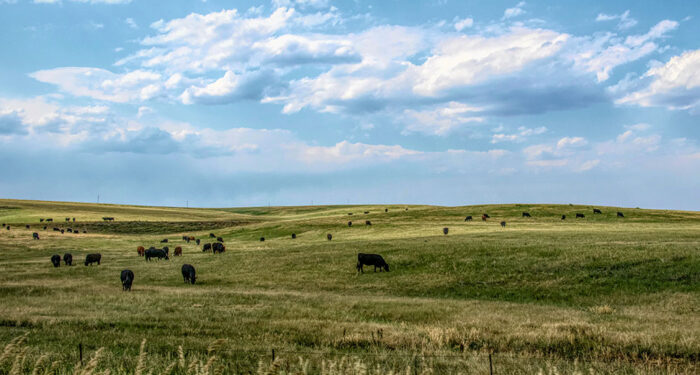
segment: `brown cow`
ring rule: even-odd
[[[145,252],[145,248],[142,246],[138,246],[137,249],[138,256],[144,256]]]
[[[178,246],[174,250],[174,256],[181,256],[182,254],[182,248]]]
[[[485,215],[486,214],[482,215],[482,221],[486,221],[487,220],[487,216]]]

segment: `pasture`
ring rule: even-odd
[[[690,374],[699,372],[700,350],[700,212],[691,212],[594,206],[603,212],[593,215],[593,206],[521,204],[450,207],[390,205],[196,209],[6,200],[0,200],[0,221],[12,227],[0,229],[0,348],[26,334],[24,359],[18,366],[29,374],[43,354],[46,368],[58,373],[71,373],[80,359],[78,347],[83,346],[86,366],[97,349],[102,348],[95,372],[128,373],[295,373],[489,373],[489,353],[495,374],[563,373]],[[380,253],[391,267],[390,272],[356,271],[357,253]],[[162,248],[163,238],[169,238],[170,259],[146,262],[136,251],[137,246]],[[181,240],[184,235],[196,236],[203,244],[215,242],[209,233],[222,237],[227,250],[223,254],[203,253],[200,246]],[[0,358],[0,373],[8,373],[22,350],[6,349],[7,358]],[[136,274],[131,292],[123,292],[119,273],[128,267]],[[185,262],[195,266],[197,284],[184,284],[180,269]],[[74,266],[53,268],[50,257],[72,252]],[[102,253],[101,265],[82,265],[87,253]],[[80,234],[54,232],[52,227],[80,229]],[[171,256],[176,245],[184,249],[181,257]],[[40,223],[38,219],[52,217],[54,223]],[[104,216],[115,217],[115,222],[103,222]],[[32,240],[32,232],[38,232],[41,240]],[[147,340],[140,356],[140,344]]]

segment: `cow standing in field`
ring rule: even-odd
[[[174,250],[174,256],[181,256],[182,254],[182,248],[178,246]]]
[[[482,221],[486,221],[488,217],[488,216],[484,214],[481,218],[482,218]]]
[[[138,256],[144,256],[145,252],[145,248],[142,246],[138,246],[137,249]]]
[[[39,239],[39,234],[35,232],[32,235],[33,239],[35,240],[39,240],[40,238]]]
[[[162,250],[164,251],[167,256],[169,256],[169,247],[165,246]]]
[[[388,211],[387,207],[386,209],[385,207],[385,213],[389,212]]]
[[[195,242],[197,246],[200,245],[200,241],[201,243],[200,239],[196,239]]]
[[[211,238],[216,238],[216,235],[214,233],[210,233],[209,236]]]
[[[468,216],[466,216],[464,220],[465,222],[470,221],[472,221],[472,216],[470,215]]]
[[[30,229],[30,225],[26,225],[25,227],[26,229]]]
[[[217,237],[217,241],[223,243],[224,241],[222,237]]]
[[[181,271],[183,278],[183,279],[185,283],[189,283],[194,285],[196,280],[196,274],[195,269],[192,265],[188,264],[183,264]]]
[[[66,223],[67,222],[70,222],[70,218],[65,218]]]
[[[617,217],[625,218],[623,217],[625,217],[623,213],[621,212],[617,212]]]
[[[594,214],[602,214],[602,211],[599,209],[594,208],[593,211]]]
[[[358,253],[358,257],[357,268],[358,272],[364,273],[363,269],[363,265],[374,266],[374,271],[375,273],[378,266],[380,268],[380,272],[383,270],[389,272],[389,265],[385,261],[381,255],[375,254],[370,254]]]
[[[295,233],[292,233],[291,237],[292,239],[296,239],[296,237],[297,237]]]
[[[168,243],[168,239],[167,238],[162,240],[161,239],[160,243]]]
[[[330,234],[327,234],[327,240],[330,241],[332,240],[332,234],[328,233]]]
[[[72,266],[72,261],[73,259],[72,254],[68,253],[65,253],[63,257],[63,260],[66,266]]]
[[[60,231],[61,234],[64,234],[65,232],[62,228]]]
[[[212,244],[212,251],[215,255],[217,253],[221,253],[225,252],[225,246],[223,243],[217,242]]]
[[[368,214],[371,212],[367,211],[364,211],[364,214]]]
[[[562,215],[561,218],[561,220],[565,220],[566,219],[566,215]]]
[[[53,222],[53,219],[52,218],[48,218],[44,221],[49,222]]]
[[[367,226],[371,226],[372,224],[370,220],[366,220],[365,225]]]
[[[265,237],[260,237],[260,242],[264,242],[265,241]]]
[[[44,225],[43,230],[46,230],[47,228],[47,226],[45,226]]]
[[[132,284],[134,279],[134,274],[131,270],[127,269],[126,269],[121,272],[120,278],[122,283],[123,289],[123,291],[131,291]]]
[[[482,216],[488,219],[489,218],[491,217],[486,213],[485,212]]]
[[[579,218],[585,218],[585,215],[581,213],[576,213],[576,216],[574,217]]]
[[[164,250],[160,249],[150,248],[149,249],[145,251],[145,259],[150,262],[151,258],[155,258],[169,260],[169,258],[167,254]]]
[[[208,244],[204,244],[202,250],[204,252],[212,250],[212,244],[210,243],[206,243]]]
[[[38,219],[41,221],[39,222],[44,222],[44,219],[42,218]]]
[[[54,254],[50,259],[54,267],[59,267],[61,262],[61,259],[59,255],[58,254]]]
[[[93,263],[97,263],[99,266],[101,263],[101,254],[97,253],[92,253],[94,254],[88,254],[86,257],[84,264],[87,266],[91,265]]]
[[[501,221],[500,223],[501,227],[505,228],[506,227],[506,223],[505,221]]]
[[[531,217],[530,213],[528,212],[522,212],[522,217],[529,217],[527,218]]]
[[[352,221],[348,221],[348,225],[347,223],[348,227],[352,227]]]
[[[449,230],[449,228],[448,227],[444,227],[443,230],[443,234],[446,235],[448,234]]]

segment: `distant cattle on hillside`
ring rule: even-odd
[[[386,262],[381,255],[375,254],[370,254],[358,253],[357,271],[363,273],[363,266],[365,265],[370,266],[374,266],[374,273],[379,267],[380,271],[384,270],[389,272],[389,266]]]
[[[223,243],[217,242],[212,244],[212,250],[214,254],[219,253],[224,253],[226,248]]]
[[[195,284],[196,278],[196,274],[195,269],[192,265],[188,264],[184,264],[181,268],[181,272],[185,283]]]
[[[371,226],[372,224],[370,220],[366,220],[365,225],[367,226]]]
[[[352,221],[348,221],[347,225],[349,226],[347,227],[351,227],[352,225]]]
[[[72,266],[72,261],[73,259],[72,254],[68,253],[65,253],[63,257],[63,259],[64,263],[68,266]]]
[[[621,212],[617,212],[617,217],[621,217],[623,218],[625,217],[623,213]]]
[[[505,221],[501,221],[500,223],[501,227],[506,227],[506,222]]]
[[[602,211],[600,209],[594,208],[593,211],[594,214],[602,214]]]
[[[585,215],[581,213],[576,213],[575,217],[578,218],[585,218]]]
[[[59,255],[58,254],[54,254],[50,259],[54,267],[59,267],[61,262],[61,259]]]
[[[35,240],[39,240],[40,238],[39,239],[39,234],[35,232],[32,235],[33,239]]]
[[[94,254],[89,254],[86,256],[85,263],[84,261],[85,266],[88,266],[94,263],[97,263],[99,266],[101,263],[101,254],[97,253],[92,253]]]
[[[449,231],[449,228],[448,227],[444,227],[443,230],[442,229],[444,235],[447,235]]]
[[[181,256],[182,254],[182,247],[179,247],[179,246],[174,249],[174,256]]]
[[[327,240],[330,241],[332,240],[332,234],[328,233],[330,234],[327,234]]]
[[[132,284],[134,279],[134,272],[128,269],[126,269],[121,272],[120,278],[122,283],[123,289],[123,291],[131,291]]]
[[[210,251],[212,248],[212,244],[210,243],[206,243],[208,244],[204,244],[202,250],[203,252]]]
[[[466,216],[464,220],[465,222],[468,221],[472,221],[472,219],[473,219],[471,215],[467,216]]]
[[[528,212],[522,212],[522,217],[531,217],[530,213]]]
[[[566,219],[566,215],[562,215],[561,218],[561,220],[565,220]]]

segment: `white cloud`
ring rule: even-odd
[[[525,13],[524,9],[522,9],[526,4],[526,2],[522,1],[515,6],[516,7],[509,8],[504,11],[504,14],[502,19],[508,19],[516,17]]]
[[[610,89],[614,92],[621,92],[622,96],[615,102],[619,104],[631,104],[644,107],[659,106],[674,110],[688,110],[694,113],[700,110],[700,50],[686,51],[681,55],[672,57],[667,63],[650,69],[639,79],[635,82],[625,81]]]
[[[135,21],[134,22],[133,18],[127,18],[126,17],[125,22],[129,27],[133,29],[137,29],[139,28]]]
[[[458,102],[450,102],[443,106],[430,110],[419,111],[413,110],[408,110],[404,111],[407,124],[404,129],[403,134],[418,133],[433,135],[445,136],[456,129],[470,123],[479,123],[483,121],[483,117],[475,116],[474,113],[479,111],[479,108],[474,107]]]
[[[587,141],[582,137],[562,137],[557,143],[556,147],[558,150],[562,150],[568,148],[575,147],[579,147],[583,146],[587,144]]]
[[[599,21],[604,21],[619,20],[617,27],[621,30],[625,30],[630,28],[636,25],[637,21],[633,18],[629,17],[630,11],[626,9],[626,11],[619,15],[610,15],[601,13],[597,15],[596,21],[601,22]]]
[[[463,19],[457,19],[455,23],[454,22],[454,27],[456,31],[462,31],[463,29],[470,28],[473,26],[473,22],[474,22],[472,18],[465,18]]]
[[[522,126],[518,128],[518,132],[513,134],[496,133],[492,135],[491,143],[493,144],[506,141],[515,142],[523,142],[529,137],[533,135],[539,135],[545,133],[548,129],[545,127],[531,128],[523,127]],[[498,130],[499,132],[503,130],[501,126],[501,130]]]

